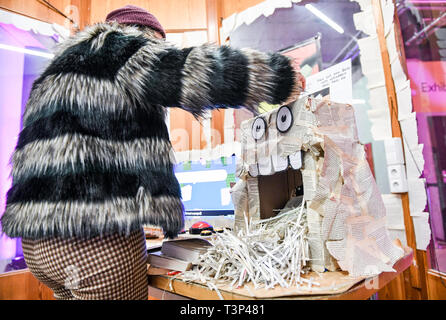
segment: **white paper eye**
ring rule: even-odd
[[[279,132],[284,133],[286,133],[292,126],[294,121],[292,112],[290,108],[286,106],[282,106],[277,113],[276,125]]]
[[[259,140],[260,139],[265,135],[267,125],[265,120],[262,118],[257,118],[254,122],[252,128],[252,136],[255,140]]]

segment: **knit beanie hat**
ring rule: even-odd
[[[154,30],[159,32],[165,39],[166,35],[164,29],[159,22],[156,17],[144,9],[136,6],[130,5],[115,10],[109,13],[106,18],[106,22],[116,21],[121,24],[132,24],[150,27]]]

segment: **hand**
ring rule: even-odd
[[[287,101],[283,104],[286,105],[288,105],[292,103],[298,99],[301,93],[305,90],[306,86],[306,80],[304,76],[299,72],[296,72],[296,76],[294,90],[291,94]]]
[[[306,86],[306,80],[304,76],[299,72],[300,70],[300,64],[296,59],[292,59],[292,65],[295,71],[296,71],[297,79],[297,81],[300,88],[301,86],[303,91],[304,91]]]
[[[297,77],[298,81],[297,79],[298,84],[302,89],[302,91],[305,91],[306,87],[306,80],[304,76],[299,72],[297,73]]]

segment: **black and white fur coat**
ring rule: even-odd
[[[250,50],[236,50],[226,46],[218,47],[208,45],[180,50],[162,40],[151,38],[135,27],[104,23],[91,26],[64,42],[49,66],[35,82],[27,105],[17,146],[11,160],[13,184],[7,195],[6,210],[1,220],[3,232],[10,237],[37,239],[48,237],[89,237],[114,233],[127,234],[146,223],[161,226],[167,236],[174,237],[183,227],[184,221],[180,187],[173,173],[173,153],[165,121],[165,107],[180,107],[199,117],[209,108],[245,107],[254,108],[262,101],[279,104],[298,94],[300,88],[290,59],[278,54],[267,54]]]

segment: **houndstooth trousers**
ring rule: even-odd
[[[114,235],[84,239],[77,238],[63,239],[58,238],[37,240],[22,239],[24,257],[29,269],[36,278],[53,290],[55,298],[59,300],[148,300],[147,263],[147,253],[144,233],[142,229],[132,233],[129,237]]]

